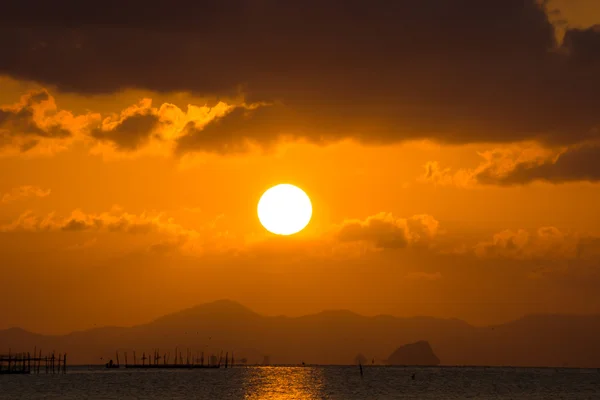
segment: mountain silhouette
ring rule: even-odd
[[[34,346],[45,351],[68,352],[70,364],[99,364],[114,357],[115,351],[128,352],[129,362],[133,362],[133,349],[139,361],[143,352],[151,352],[158,348],[161,355],[168,353],[173,357],[176,348],[185,355],[188,347],[194,356],[199,352],[219,354],[223,351],[234,352],[236,359],[246,358],[249,363],[260,363],[266,354],[273,364],[347,364],[352,362],[357,354],[362,354],[368,359],[385,360],[400,346],[426,340],[443,365],[483,365],[600,367],[600,316],[554,315],[531,315],[505,324],[483,327],[476,327],[457,319],[443,319],[428,317],[399,318],[387,315],[368,317],[344,310],[327,311],[299,317],[263,316],[231,300],[219,300],[160,317],[148,323],[131,327],[104,327],[57,336],[36,334],[15,328],[0,331],[0,352],[33,351]]]

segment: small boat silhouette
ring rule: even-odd
[[[111,358],[106,364],[105,363],[106,368],[118,368],[120,367],[119,363],[119,359],[118,352],[116,354],[116,362],[115,364]]]

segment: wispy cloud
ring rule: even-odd
[[[1,199],[2,203],[8,203],[30,197],[45,197],[51,194],[51,189],[43,189],[37,186],[27,185],[22,185],[24,186],[16,187],[2,195]]]

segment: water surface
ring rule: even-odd
[[[362,379],[358,367],[340,366],[309,366],[305,367],[241,367],[213,370],[129,370],[125,369],[109,370],[93,367],[71,367],[66,375],[0,375],[0,398],[7,399],[201,399],[446,399],[600,399],[600,371],[587,369],[450,367],[430,368],[376,367],[365,367]]]

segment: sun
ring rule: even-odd
[[[266,229],[272,233],[280,235],[291,235],[300,231],[306,227],[310,221],[312,214],[312,205],[308,196],[302,189],[290,184],[279,184],[269,189],[263,194],[258,203],[257,211],[260,222]]]

